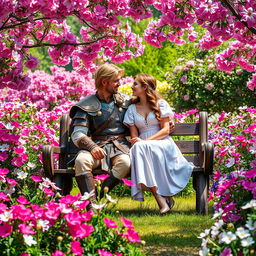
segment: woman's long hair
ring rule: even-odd
[[[156,79],[151,75],[149,74],[137,74],[134,78],[135,80],[136,78],[141,85],[146,87],[146,96],[147,100],[149,103],[150,107],[154,112],[156,116],[157,120],[160,120],[160,110],[157,104],[157,101],[162,98],[160,94],[156,91],[157,83]],[[132,102],[134,104],[140,102],[139,97],[135,97]]]

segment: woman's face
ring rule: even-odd
[[[146,87],[139,82],[138,79],[135,78],[132,86],[132,93],[133,91],[132,95],[135,96],[139,97],[141,95],[145,94],[146,88]]]

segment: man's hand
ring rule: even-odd
[[[107,156],[106,152],[100,147],[96,146],[98,147],[93,148],[90,152],[94,158],[98,160],[102,159],[106,156]]]
[[[169,134],[170,134],[175,130],[175,126],[173,122],[171,120],[169,123]]]

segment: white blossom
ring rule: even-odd
[[[228,162],[224,165],[228,168],[232,167],[235,163],[235,159],[234,158],[230,158],[226,161]]]
[[[202,238],[207,237],[205,236],[209,235],[210,231],[210,229],[206,229],[203,233],[202,231],[199,236],[197,237],[201,239]]]
[[[254,242],[253,238],[252,237],[248,237],[245,239],[241,240],[241,244],[243,247],[247,247],[253,244]]]
[[[6,211],[1,214],[0,215],[0,220],[4,222],[8,222],[11,218],[12,220],[13,215],[11,211]]]
[[[96,204],[92,203],[92,207],[96,210],[100,210],[99,211],[103,209],[104,208],[106,204]]]
[[[256,200],[254,199],[253,199],[245,205],[240,208],[244,209],[252,208],[256,209]]]
[[[28,246],[32,246],[33,245],[38,243],[34,240],[33,236],[29,235],[23,235],[24,241]]]
[[[113,203],[117,203],[117,200],[114,200],[110,195],[106,194],[106,197],[109,202]]]
[[[249,231],[243,228],[244,227],[239,227],[236,232],[235,232],[237,236],[241,239],[243,239],[250,236],[250,235]]]
[[[18,177],[16,178],[21,179],[26,179],[26,178],[28,175],[28,173],[23,171],[18,171],[17,173]]]
[[[37,222],[37,227],[42,229],[43,233],[45,230],[48,230],[50,226],[49,223],[49,222],[50,221],[46,220],[39,219]]]
[[[256,222],[252,222],[254,221],[251,219],[249,220],[248,220],[245,226],[250,230],[252,230],[250,231],[256,230]]]
[[[9,149],[9,145],[7,144],[4,144],[0,145],[0,151],[4,152],[2,151],[8,151]]]
[[[84,194],[81,198],[82,201],[88,200],[95,195],[95,192],[92,190],[90,193],[86,192]]]
[[[236,235],[229,231],[230,232],[224,232],[220,233],[219,237],[220,241],[220,243],[224,243],[229,244],[237,238]]]

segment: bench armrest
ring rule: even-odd
[[[206,142],[202,144],[203,162],[203,166],[205,174],[210,175],[212,174],[213,170],[214,152],[214,147],[213,143],[209,142]]]
[[[42,157],[43,161],[43,167],[47,177],[48,177],[51,179],[53,178],[54,174],[54,154],[59,154],[62,152],[62,148],[60,147],[48,145],[44,146],[43,147]]]

